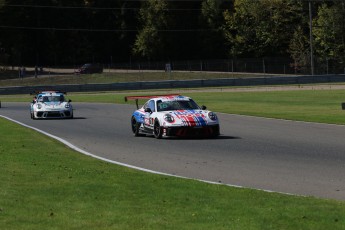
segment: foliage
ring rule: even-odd
[[[239,55],[263,57],[264,56],[287,55],[287,51],[288,45],[294,30],[292,24],[300,22],[303,16],[302,11],[302,6],[301,2],[293,0],[264,0],[260,1],[244,0],[236,0],[234,4],[234,11],[224,11],[224,17],[226,22],[224,27],[227,40],[231,46],[230,54],[235,57]]]
[[[167,13],[168,3],[164,0],[163,1],[157,0],[149,0],[143,2],[143,5],[139,12],[140,20],[143,24],[143,28],[139,32],[135,41],[133,50],[134,54],[144,57],[150,60],[154,58],[161,58],[165,54],[164,50],[166,47],[166,40],[163,35],[162,31],[168,29],[168,18]]]
[[[202,50],[202,56],[207,57],[211,54],[216,52],[224,56],[226,55],[226,50],[224,49],[225,39],[222,28],[222,26],[224,23],[224,19],[222,15],[223,12],[221,8],[221,1],[217,0],[203,0],[201,7],[201,14],[200,18],[201,24],[205,30],[200,33],[200,46]]]
[[[203,59],[219,59],[243,57],[292,57],[295,66],[306,66],[310,64],[309,26],[309,2],[301,0],[213,0],[189,1],[147,0],[149,1],[101,0],[0,0],[0,43],[3,50],[2,59],[3,64],[16,66],[27,65],[55,65],[77,65],[88,62],[98,62],[106,64],[140,60],[155,60],[159,61]],[[344,67],[344,20],[345,16],[344,3],[340,1],[312,1],[316,60],[321,64],[327,61],[337,68]]]
[[[109,62],[110,56],[119,57],[128,53],[130,40],[127,39],[125,30],[127,25],[123,22],[130,12],[123,10],[124,4],[128,8],[130,3],[125,3],[118,1],[86,1],[80,0],[58,1],[53,0],[29,1],[23,1],[7,0],[0,14],[0,20],[2,25],[9,26],[1,28],[3,37],[1,39],[11,57],[8,64],[13,65],[64,65],[68,64],[78,65],[84,62]],[[129,22],[136,24],[135,17],[130,17],[133,19]],[[119,33],[119,28],[122,28]]]
[[[336,63],[344,63],[345,59],[345,42],[344,37],[345,31],[344,6],[344,2],[336,2],[329,6],[327,4],[323,4],[318,11],[318,17],[314,21],[314,31],[316,52],[319,60],[332,61]],[[334,66],[335,68],[338,66]]]
[[[289,46],[289,51],[291,56],[294,61],[293,65],[295,69],[296,72],[305,72],[307,66],[309,66],[310,62],[310,54],[309,43],[309,39],[306,35],[302,27],[298,26],[295,31],[291,39]]]

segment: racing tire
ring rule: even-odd
[[[160,125],[158,120],[155,120],[153,132],[155,138],[157,139],[161,139],[162,137],[163,130],[161,126]]]
[[[218,125],[213,131],[213,132],[210,136],[210,138],[216,138],[220,136],[220,129]]]
[[[131,119],[131,125],[132,131],[135,137],[140,136],[139,132],[140,124],[140,122],[139,124],[133,116]]]

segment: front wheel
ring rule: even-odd
[[[139,134],[140,122],[139,124],[133,116],[131,119],[131,125],[132,131],[134,135],[135,136],[139,136]]]
[[[153,133],[155,138],[159,139],[162,138],[162,127],[160,125],[158,120],[156,120],[154,124],[154,128]]]
[[[34,115],[34,112],[31,112],[31,119],[35,120],[36,119]]]

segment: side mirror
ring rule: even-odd
[[[147,113],[152,113],[152,110],[150,108],[146,108],[145,111]]]
[[[203,104],[201,108],[203,109],[201,110],[206,110],[208,108],[204,105]]]
[[[68,100],[69,103],[73,101],[72,100]]]

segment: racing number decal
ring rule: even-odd
[[[154,118],[148,117],[150,116],[145,116],[144,123],[145,125],[149,126],[153,126],[154,122]]]

